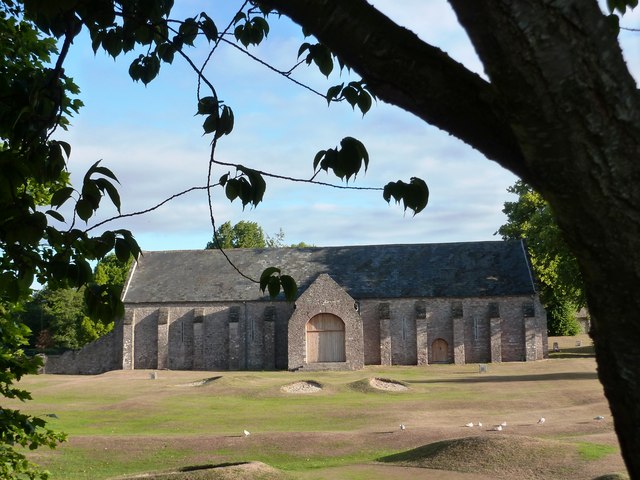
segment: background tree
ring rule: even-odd
[[[576,317],[577,310],[585,305],[586,301],[581,274],[575,257],[564,240],[561,232],[557,225],[547,202],[527,184],[520,180],[508,188],[509,192],[518,195],[518,201],[505,203],[503,211],[507,217],[507,223],[501,226],[497,232],[504,240],[515,239],[525,239],[534,272],[548,316],[549,335],[574,335],[580,332],[580,327]]]
[[[282,228],[272,237],[264,234],[262,227],[257,222],[245,221],[241,221],[232,226],[228,220],[217,229],[213,240],[207,243],[206,249],[223,248],[223,249],[234,248],[282,248],[287,246],[294,247],[310,247],[314,246],[301,241],[297,244],[285,245],[285,234]]]
[[[220,226],[216,231],[213,240],[207,243],[206,249],[210,249],[221,248],[225,249],[234,248],[265,248],[267,245],[263,230],[256,222],[246,221],[241,221],[232,226],[231,222],[227,221]]]

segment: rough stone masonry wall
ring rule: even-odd
[[[303,369],[308,370],[352,370],[364,368],[363,333],[363,326],[357,302],[350,296],[326,274],[322,274],[316,280],[297,300],[295,310],[289,321],[288,354],[288,369],[293,370]],[[323,362],[315,363],[307,362],[306,345],[306,325],[310,319],[321,313],[328,313],[337,316],[344,322],[345,332],[345,346],[346,362]]]
[[[128,306],[123,327],[123,351],[121,368],[153,369],[162,368],[181,370],[253,370],[286,368],[287,339],[286,334],[286,320],[290,316],[292,307],[284,303],[248,302],[235,304],[204,304]]]
[[[441,298],[431,299],[374,300],[364,299],[359,301],[363,329],[365,365],[419,365],[433,362],[431,347],[435,340],[441,339],[448,343],[448,362],[465,363],[479,363],[532,360],[546,358],[546,315],[539,301],[528,296],[495,298],[479,297],[460,299]]]
[[[42,372],[47,374],[94,375],[121,368],[122,356],[122,332],[121,323],[117,323],[112,331],[81,349],[77,351],[69,351],[59,355],[48,355],[44,357],[44,364]]]

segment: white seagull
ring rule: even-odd
[[[594,416],[594,420],[595,420],[599,421],[604,420],[604,416],[599,415],[595,417]]]
[[[400,429],[401,430],[405,430],[406,428],[407,427],[403,424],[401,424],[399,425]]]
[[[495,425],[494,431],[502,431],[503,428],[502,425],[497,425],[496,427]]]
[[[467,427],[472,427],[475,425],[471,422],[468,423],[464,425]]]
[[[507,422],[505,421],[503,421],[500,425],[501,427],[505,427],[507,426]]]
[[[482,427],[483,426],[481,422],[478,422],[477,425],[478,427]]]
[[[537,423],[541,425],[545,423],[546,419],[543,417],[541,417],[538,421]]]
[[[251,434],[250,432],[245,429],[244,431],[243,429],[244,436],[247,437],[245,436],[250,436]]]

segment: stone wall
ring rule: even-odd
[[[53,374],[70,374],[93,375],[102,373],[112,370],[120,369],[122,364],[122,330],[121,325],[119,322],[111,332],[84,347],[83,349],[76,351],[69,351],[59,355],[48,355],[43,357],[44,365],[42,369],[42,373]]]
[[[349,370],[360,369],[364,367],[363,325],[359,310],[359,304],[326,274],[321,274],[296,301],[294,313],[289,320],[288,335],[288,370]],[[315,363],[307,362],[306,351],[306,326],[309,320],[320,313],[328,313],[339,317],[344,323],[346,362],[325,362]]]
[[[527,297],[446,299],[353,299],[327,275],[321,277],[293,304],[263,301],[237,303],[163,304],[127,305],[124,317],[111,333],[81,350],[47,358],[44,371],[48,373],[93,374],[115,369],[235,370],[294,369],[358,369],[366,365],[425,365],[434,361],[432,348],[434,341],[447,342],[446,363],[479,363],[538,360],[548,356],[545,312],[537,298]],[[306,363],[306,323],[318,313],[330,313],[339,317],[345,324],[346,362]]]
[[[177,370],[252,370],[286,368],[286,353],[287,349],[286,320],[291,314],[292,306],[283,302],[252,302],[235,304],[196,304],[167,306],[159,304],[139,306],[128,305],[122,328],[123,346],[122,362],[118,368],[130,369],[134,368],[147,369],[167,368]]]

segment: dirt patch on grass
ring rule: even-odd
[[[401,382],[395,380],[382,378],[374,378],[376,377],[370,379],[369,383],[373,388],[381,390],[390,391],[404,391],[409,390],[407,386]]]
[[[286,393],[297,394],[307,394],[316,393],[322,390],[322,386],[320,383],[313,381],[298,381],[281,387],[281,390]]]

